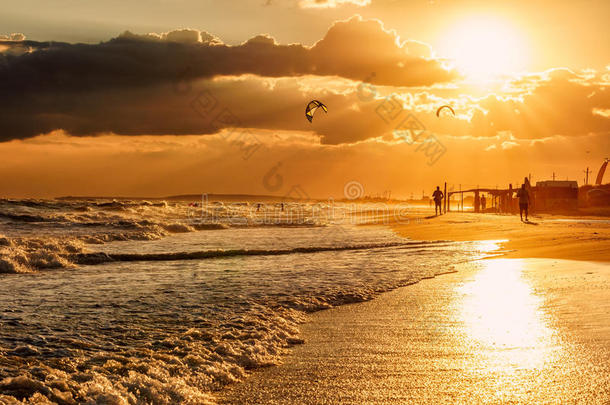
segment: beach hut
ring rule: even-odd
[[[536,208],[541,211],[568,210],[577,209],[578,205],[578,185],[576,181],[568,181],[548,180],[546,181],[540,181],[536,183],[535,197],[536,199]]]

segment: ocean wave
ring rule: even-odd
[[[115,350],[100,350],[93,354],[75,353],[70,359],[56,362],[42,360],[42,354],[35,346],[21,346],[2,355],[13,367],[18,366],[22,373],[0,380],[0,403],[17,404],[24,402],[45,404],[49,403],[66,404],[88,403],[103,404],[175,404],[210,405],[215,403],[213,393],[228,384],[238,382],[247,376],[247,370],[278,364],[289,346],[303,342],[298,336],[298,324],[304,321],[302,314],[291,309],[279,309],[274,312],[259,306],[243,314],[230,317],[218,323],[213,331],[205,328],[190,328],[184,331],[156,338],[151,336],[149,345],[125,351]]]
[[[162,238],[175,233],[185,233],[203,230],[219,230],[234,227],[260,228],[265,227],[300,227],[325,226],[325,220],[319,216],[320,211],[307,204],[266,205],[259,211],[257,205],[246,202],[236,202],[232,203],[212,202],[203,207],[183,202],[149,201],[145,200],[122,200],[78,199],[67,198],[56,200],[0,200],[0,233],[13,233],[10,227],[18,227],[20,232],[55,237],[59,234],[68,234],[92,244],[101,244],[109,242],[127,240],[153,240]]]
[[[25,199],[0,199],[0,205],[14,206],[27,207],[41,209],[60,209],[65,208],[68,204],[54,200],[47,200]]]
[[[22,343],[0,351],[7,365],[4,379],[0,381],[0,400],[66,404],[93,403],[214,404],[214,391],[246,378],[250,370],[280,364],[289,346],[304,343],[299,334],[299,325],[306,320],[304,314],[340,305],[369,300],[381,293],[434,275],[434,271],[428,268],[422,273],[403,269],[401,275],[390,268],[380,273],[382,266],[366,270],[364,265],[370,264],[368,255],[353,263],[351,267],[338,272],[321,266],[316,273],[304,270],[282,273],[279,269],[268,273],[247,272],[235,278],[216,278],[208,265],[201,267],[197,277],[178,277],[181,286],[162,280],[163,290],[141,291],[104,297],[95,304],[100,307],[98,324],[103,326],[93,335],[85,328],[70,329],[69,334],[49,335],[43,343]],[[90,316],[92,308],[78,300],[69,309],[74,314],[84,310]],[[120,274],[126,269],[138,271],[133,263],[118,270]],[[272,281],[279,289],[259,289]],[[382,244],[369,244],[360,248],[382,248]],[[137,322],[125,315],[137,312]],[[103,283],[92,290],[109,286]],[[140,268],[149,268],[148,264],[141,263]],[[298,263],[305,263],[310,260],[302,258]],[[206,286],[205,290],[197,292],[202,285]],[[153,311],[153,317],[148,318],[149,311]],[[63,325],[53,325],[61,330]]]
[[[160,239],[172,233],[193,232],[199,230],[209,230],[228,229],[224,224],[196,224],[188,225],[177,223],[161,225],[156,225],[143,227],[138,231],[123,233],[111,233],[89,234],[71,238],[11,238],[0,235],[0,273],[26,273],[44,270],[72,267],[76,265],[92,265],[110,262],[165,261],[200,260],[242,256],[273,256],[354,250],[367,250],[387,248],[396,248],[417,250],[445,243],[444,241],[419,241],[355,244],[348,244],[336,246],[311,246],[280,249],[225,249],[176,252],[144,253],[111,253],[87,251],[86,245],[100,245],[113,242],[130,241],[150,241]]]
[[[440,242],[432,242],[423,241],[419,242],[401,242],[379,243],[356,245],[308,247],[300,247],[288,249],[242,249],[220,250],[210,250],[186,252],[144,253],[107,253],[101,252],[79,253],[70,257],[74,263],[86,265],[97,264],[108,262],[163,261],[201,260],[241,256],[273,256],[297,254],[307,254],[323,252],[330,252],[368,250],[399,247],[404,248],[416,249],[424,247],[438,246]]]
[[[102,403],[201,404],[214,403],[214,392],[247,376],[252,369],[279,364],[290,346],[302,343],[298,325],[306,320],[306,313],[370,299],[383,292],[438,273],[463,256],[445,247],[449,242],[419,242],[400,239],[384,228],[305,225],[303,229],[279,229],[293,224],[248,225],[257,229],[227,229],[227,224],[180,220],[177,206],[158,207],[145,203],[125,210],[142,210],[146,215],[129,214],[79,201],[58,213],[77,221],[96,224],[61,227],[56,235],[0,236],[0,273],[21,273],[99,264],[82,271],[47,271],[40,277],[4,276],[11,291],[0,289],[0,303],[11,303],[19,296],[19,307],[0,313],[0,403]],[[173,234],[170,239],[149,243],[130,242],[101,247],[95,245],[120,241],[157,239]],[[25,215],[51,215],[50,211],[22,211]],[[46,233],[45,226],[38,224],[26,229]],[[434,260],[425,257],[426,250]]]
[[[86,245],[101,245],[114,242],[137,241],[149,241],[158,240],[174,233],[193,232],[203,230],[214,230],[227,229],[227,225],[217,224],[195,224],[189,225],[177,223],[159,224],[148,221],[144,223],[126,222],[120,225],[122,229],[132,229],[127,232],[108,232],[86,233],[69,237],[58,236],[30,237],[8,237],[0,234],[0,273],[27,273],[44,270],[73,267],[78,264],[89,264],[102,262],[95,259],[97,253],[86,253]],[[117,259],[107,259],[104,261],[113,261]]]
[[[21,214],[6,212],[0,212],[0,218],[4,218],[10,220],[20,222],[45,222],[52,221],[52,219],[48,217],[45,217],[38,215]]]
[[[41,238],[26,238],[22,237],[12,238],[0,235],[0,273],[28,273],[45,270],[74,267],[79,264],[85,264],[85,260],[74,260],[82,256],[91,258],[87,259],[93,263],[99,263],[103,260],[95,261],[96,253],[86,253],[86,245],[99,244],[105,244],[111,242],[136,240],[141,241],[147,241],[159,239],[169,233],[162,229],[125,233],[116,233],[82,236],[75,238],[53,238],[49,237]],[[112,261],[108,259],[104,261]]]
[[[81,241],[67,239],[63,240],[59,240],[31,238],[8,238],[0,235],[0,273],[28,273],[39,270],[63,268],[74,266],[74,263],[68,257],[83,252],[84,245]]]

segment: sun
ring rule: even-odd
[[[473,16],[460,21],[444,33],[440,42],[439,52],[441,57],[447,57],[456,68],[465,75],[467,80],[474,81],[487,81],[504,74],[510,74],[525,70],[527,60],[527,44],[519,30],[507,21],[497,17],[481,16]]]

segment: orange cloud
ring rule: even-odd
[[[533,86],[521,96],[513,97],[489,96],[479,102],[481,109],[475,112],[472,121],[475,133],[490,134],[505,130],[510,131],[518,138],[542,138],[555,135],[566,135],[571,136],[610,131],[610,117],[598,113],[610,107],[610,91],[604,83],[600,84],[597,75],[588,78],[566,70],[554,70],[540,79],[531,79]]]
[[[11,33],[13,34],[5,35],[0,35],[0,41],[14,41],[16,42],[23,41],[27,38],[24,34],[20,33]]]
[[[323,145],[303,133],[250,129],[256,137],[264,141],[264,145],[247,160],[243,158],[242,150],[227,133],[210,136],[150,136],[132,137],[111,135],[78,138],[58,133],[23,140],[0,143],[0,185],[4,197],[50,197],[65,195],[163,196],[186,193],[237,193],[287,195],[295,185],[310,197],[322,198],[342,198],[345,183],[356,180],[363,185],[367,195],[392,190],[395,197],[408,197],[413,191],[418,195],[424,190],[429,193],[432,186],[447,181],[450,187],[488,186],[505,186],[532,172],[534,181],[548,178],[553,171],[561,178],[581,179],[582,169],[602,160],[609,144],[607,135],[591,135],[575,137],[554,137],[539,141],[511,139],[509,134],[488,138],[470,139],[446,136],[439,138],[446,148],[446,154],[431,167],[423,151],[404,142],[393,144],[371,140],[348,145]],[[281,181],[275,177],[272,187],[263,180],[277,164]],[[520,146],[512,148],[489,147],[512,141]]]
[[[342,5],[353,5],[363,7],[371,4],[371,0],[301,0],[298,5],[302,8],[335,8]]]

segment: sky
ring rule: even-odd
[[[582,185],[587,166],[595,173],[610,152],[610,34],[605,18],[610,12],[609,1],[539,1],[261,0],[37,1],[29,0],[4,5],[0,18],[0,184],[1,197],[50,197],[66,195],[162,196],[191,193],[236,193],[342,199],[348,185],[356,181],[367,196],[391,192],[393,197],[428,196],[436,185],[447,181],[449,188],[515,184],[531,173],[533,182],[552,178],[577,180]],[[328,106],[328,113],[317,111],[311,124],[303,117],[306,104],[316,99]]]

